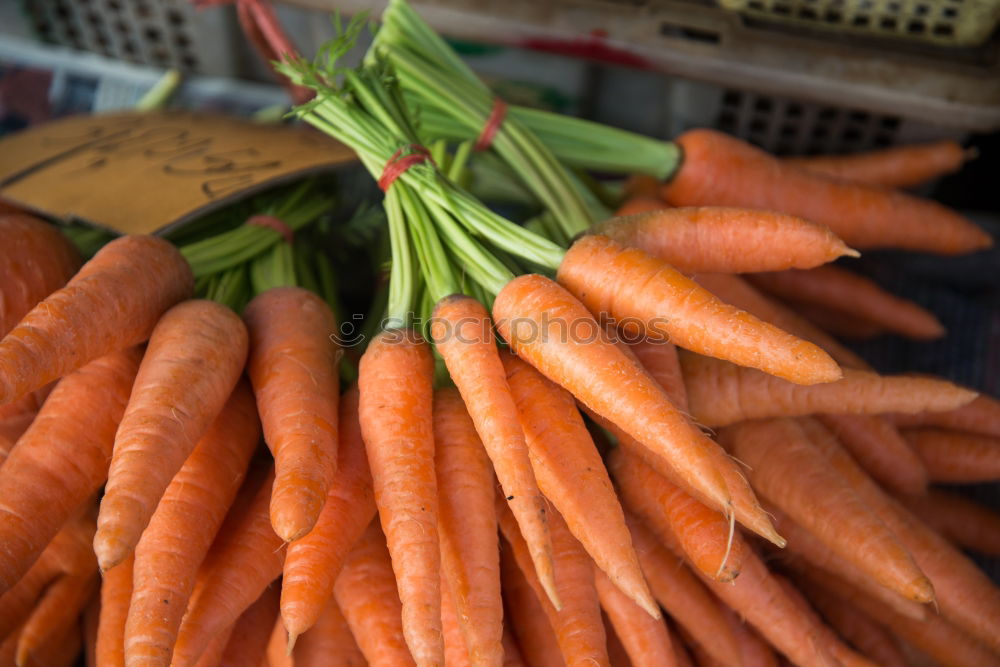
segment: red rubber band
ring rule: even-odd
[[[484,126],[474,146],[474,150],[478,152],[486,150],[491,146],[496,134],[504,120],[508,109],[507,104],[497,96],[493,101],[493,106]]]
[[[294,240],[294,230],[284,221],[276,217],[268,215],[253,215],[244,223],[248,225],[265,227],[276,231],[284,237],[285,241],[291,244]]]
[[[423,146],[413,144],[397,149],[388,160],[378,181],[381,191],[386,192],[395,180],[411,167],[429,160],[433,161],[428,150]],[[402,157],[402,152],[407,149],[415,151]]]

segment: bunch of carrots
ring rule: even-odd
[[[920,147],[853,158],[836,177],[820,174],[827,166],[785,163],[726,136],[700,129],[678,139],[680,163],[667,183],[633,182],[634,195],[657,198],[649,210],[595,224],[570,245],[556,223],[533,231],[496,215],[457,185],[465,158],[437,143],[433,162],[411,146],[419,137],[410,107],[376,49],[358,70],[327,72],[287,54],[285,73],[318,94],[300,110],[305,120],[349,143],[384,187],[393,254],[386,326],[367,343],[354,384],[341,388],[335,313],[314,291],[285,285],[261,290],[243,309],[196,297],[193,266],[173,244],[155,237],[125,236],[107,243],[86,263],[54,227],[20,213],[2,214],[0,336],[0,664],[71,665],[82,650],[95,665],[779,665],[1000,664],[1000,590],[960,549],[999,555],[1000,516],[928,485],[1000,479],[1000,402],[939,378],[880,375],[825,330],[820,312],[924,339],[944,333],[933,315],[830,263],[871,247],[929,247],[953,254],[987,247],[992,239],[952,211],[893,189],[901,180],[898,152],[957,149]],[[537,192],[547,209],[580,192],[539,118],[523,115],[500,157],[552,179]],[[398,29],[414,29],[413,45],[431,39],[410,16]],[[749,173],[758,187],[726,189]]]

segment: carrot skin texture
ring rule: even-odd
[[[333,593],[336,579],[350,551],[375,516],[376,510],[373,488],[358,416],[359,390],[354,386],[340,398],[339,421],[338,471],[316,524],[310,533],[289,545],[284,566],[281,593],[281,613],[284,625],[292,639],[305,632],[318,621]]]
[[[784,158],[782,162],[819,174],[841,179],[888,187],[905,188],[919,185],[959,170],[970,155],[959,143],[949,140],[899,146],[847,155],[825,155]]]
[[[843,380],[819,385],[801,386],[770,376],[754,369],[740,367],[724,361],[681,351],[680,356],[691,413],[699,423],[714,427],[726,426],[745,420],[789,416],[803,416],[815,413],[847,413],[874,414],[891,411],[915,412],[925,409],[948,409],[960,406],[972,400],[976,394],[946,381],[922,377],[896,376],[882,376],[869,371],[845,369]]]
[[[96,650],[98,664],[104,667],[123,667],[125,663],[125,628],[133,586],[132,581],[134,554],[130,554],[123,562],[103,573],[100,595],[101,601]]]
[[[1000,479],[1000,437],[994,437],[928,427],[912,429],[905,429],[902,433],[927,470],[930,481],[945,483],[964,483],[987,482]]]
[[[811,269],[846,255],[857,256],[857,252],[850,249],[826,227],[797,217],[769,211],[709,206],[672,208],[661,205],[659,209],[613,218],[598,225],[595,230],[625,246],[639,249],[670,264],[679,271],[688,274],[706,272],[733,273]]]
[[[530,548],[537,572],[549,596],[555,595],[552,568],[552,548],[546,524],[545,502],[535,477],[515,403],[497,350],[489,315],[482,304],[466,295],[452,295],[443,299],[435,306],[431,331],[432,338],[465,402],[483,445],[493,463],[494,470]]]
[[[238,619],[230,632],[219,662],[219,667],[240,667],[244,665],[258,665],[266,654],[269,631],[274,628],[278,618],[280,590],[278,586],[269,586],[261,595]]]
[[[969,403],[951,411],[931,411],[914,414],[892,414],[891,418],[899,427],[932,426],[1000,437],[1000,399],[981,394]]]
[[[669,208],[669,204],[655,196],[635,195],[626,200],[615,212],[615,216],[629,216],[642,213],[661,210]]]
[[[403,611],[403,629],[411,652],[418,665],[442,665],[444,652],[441,631],[440,596],[440,560],[436,479],[434,473],[434,444],[432,406],[433,362],[430,346],[414,333],[406,330],[383,331],[372,340],[360,363],[359,387],[360,391],[359,416],[373,481],[376,503],[396,574]]]
[[[926,495],[912,496],[903,496],[899,498],[908,509],[934,529],[960,547],[988,555],[1000,556],[1000,515],[994,510],[962,496],[932,488]]]
[[[415,664],[405,641],[402,623],[402,608],[388,550],[377,519],[370,524],[362,537],[353,547],[336,582],[335,598],[367,662],[375,667]]]
[[[622,593],[600,569],[595,568],[595,582],[601,605],[632,663],[636,665],[648,665],[652,667],[675,667],[672,640],[668,629],[662,618],[653,618],[633,601]]]
[[[252,393],[247,382],[240,382],[217,417],[169,484],[136,547],[133,568],[133,588],[125,628],[125,660],[128,665],[169,665],[178,630],[195,584],[196,574],[245,476],[248,464],[260,438],[260,428]]]
[[[647,448],[663,456],[682,477],[720,507],[729,506],[730,497],[722,477],[712,461],[710,451],[717,445],[709,440],[671,405],[664,391],[615,345],[606,339],[604,332],[580,302],[554,282],[538,275],[523,275],[508,283],[494,301],[494,317],[499,331],[515,353],[557,384],[562,386],[593,411],[617,425]],[[567,331],[574,331],[580,325],[584,325],[583,333],[594,338],[588,345],[577,345],[567,339]],[[523,323],[534,324],[531,332],[518,331]]]
[[[79,268],[81,261],[79,254],[66,237],[54,226],[30,215],[0,212],[0,236],[5,240],[0,254],[0,282],[3,286],[3,295],[0,299],[0,336],[4,336],[40,301],[65,284]]]
[[[506,608],[505,617],[525,655],[530,656],[531,664],[541,667],[564,667],[565,663],[555,633],[538,597],[517,563],[516,559],[510,550],[501,550],[501,563],[502,585]],[[510,654],[505,645],[505,657]]]
[[[503,617],[496,517],[494,508],[493,477],[489,460],[458,390],[447,388],[437,390],[434,395],[435,466],[439,491],[439,530],[442,576],[442,605],[448,604],[460,630],[458,638],[466,661],[476,665],[503,665]],[[442,611],[442,620],[449,613]],[[446,637],[446,664],[448,650]]]
[[[834,434],[864,469],[885,487],[894,492],[908,494],[920,494],[926,492],[928,481],[928,473],[922,462],[891,422],[883,416],[851,415],[818,415],[817,419]]]
[[[442,599],[441,603],[443,636],[445,655],[445,667],[469,667],[475,663],[470,662],[469,655],[450,593],[447,589],[446,582],[442,579]]]
[[[337,372],[338,348],[331,338],[337,329],[334,317],[328,305],[315,294],[299,287],[282,287],[269,290],[255,297],[242,314],[249,334],[250,348],[247,369],[254,389],[266,441],[275,457],[276,479],[272,496],[271,519],[276,532],[287,541],[294,541],[309,532],[317,520],[336,472],[337,463],[339,378]]]
[[[959,254],[992,246],[992,239],[974,224],[946,207],[896,191],[822,176],[787,164],[748,143],[713,130],[695,129],[684,133],[675,141],[683,150],[683,165],[660,193],[671,204],[681,206],[720,205],[779,211],[827,225],[850,246],[861,249],[893,247],[947,254]]]
[[[9,589],[27,570],[75,510],[105,482],[115,433],[125,408],[141,355],[140,349],[131,348],[98,359],[68,376],[54,389],[40,412],[0,470],[0,543],[4,544],[0,559],[0,593]],[[79,406],[92,406],[85,410]]]
[[[83,609],[87,606],[98,587],[98,575],[96,571],[83,575],[67,575],[60,578],[50,585],[22,627],[18,641],[15,660],[18,665],[28,664],[30,660],[38,658],[37,654],[44,652],[51,641],[66,632],[75,631],[79,639],[78,619]]]
[[[193,289],[193,279],[190,268],[178,250],[169,242],[150,236],[126,236],[106,244],[65,286],[39,303],[0,342],[0,404],[11,401],[71,372],[104,355],[133,346],[146,340],[160,316],[174,304],[190,296]],[[116,297],[108,300],[109,289]]]
[[[604,465],[570,394],[523,361],[507,353],[502,356],[508,383],[513,391],[521,424],[527,439],[532,462],[541,490],[562,515],[570,530],[595,562],[625,594],[656,619],[659,615],[659,610],[647,587],[634,551],[621,507]]]
[[[300,637],[295,646],[293,654],[293,662],[296,667],[363,667],[367,664],[344,616],[335,600],[331,599],[316,625]],[[233,663],[232,667],[237,667],[237,663]]]
[[[119,563],[136,544],[170,482],[223,407],[241,374],[247,355],[247,333],[242,321],[229,308],[208,300],[191,300],[178,305],[163,315],[153,331],[117,434],[106,487],[101,503],[95,547],[101,567],[105,570]]]
[[[875,324],[884,329],[918,340],[928,340],[942,337],[946,332],[940,321],[930,312],[914,302],[898,297],[879,286],[875,281],[838,266],[823,266],[806,270],[790,270],[755,274],[748,277],[749,281],[765,291],[791,301],[810,303],[830,308]]]
[[[680,347],[755,368],[800,384],[812,384],[832,381],[841,377],[840,367],[821,349],[722,301],[668,264],[639,250],[626,248],[605,236],[592,235],[578,239],[568,251],[557,273],[557,280],[584,304],[589,311],[603,318],[609,316],[619,323],[628,322],[653,337],[668,340]]]

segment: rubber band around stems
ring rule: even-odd
[[[474,150],[477,152],[485,151],[491,146],[497,132],[505,119],[508,107],[506,103],[498,97],[494,97],[492,109],[474,146]]]
[[[274,216],[261,214],[252,216],[246,221],[246,225],[263,227],[271,229],[281,234],[287,243],[291,244],[294,240],[294,230],[284,221]]]
[[[395,180],[411,167],[426,161],[434,162],[429,151],[423,145],[412,144],[397,149],[388,160],[378,181],[378,185],[383,192],[387,192]],[[414,152],[402,156],[403,151],[408,149]]]

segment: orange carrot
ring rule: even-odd
[[[608,454],[608,466],[615,478],[623,500],[633,512],[639,514],[655,532],[666,529],[675,535],[687,559],[706,576],[723,581],[732,581],[739,573],[743,555],[741,550],[732,550],[732,525],[722,515],[699,502],[661,476],[640,458],[619,446]]]
[[[531,455],[531,460],[540,488],[564,518],[570,530],[597,564],[625,594],[655,618],[659,618],[659,609],[649,592],[633,549],[622,511],[607,472],[570,394],[547,379],[529,365],[506,352],[502,359]]]
[[[931,482],[962,483],[987,482],[1000,479],[1000,437],[995,437],[930,427],[902,430],[903,435],[926,468]]]
[[[38,660],[37,654],[42,653],[50,642],[72,630],[79,637],[78,622],[80,614],[89,603],[91,598],[98,588],[98,573],[94,571],[85,575],[65,575],[50,585],[22,627],[16,650],[16,664],[21,665],[28,664],[31,659]]]
[[[993,245],[990,237],[974,224],[946,207],[892,190],[826,177],[786,164],[752,145],[712,130],[694,129],[683,134],[676,140],[684,155],[681,168],[661,190],[661,196],[675,206],[720,205],[779,211],[827,225],[850,246],[862,249],[892,247],[948,254],[964,253]]]
[[[268,667],[294,667],[294,661],[287,640],[287,635],[281,623],[277,622],[273,626],[268,643],[265,657]]]
[[[289,544],[283,572],[281,596],[281,615],[291,643],[318,621],[333,593],[335,581],[351,548],[374,518],[376,510],[371,479],[358,417],[359,393],[355,385],[339,401],[339,422],[338,471],[314,529],[304,537]]]
[[[925,492],[928,481],[927,471],[919,458],[890,421],[880,416],[854,415],[818,415],[819,421],[839,438],[841,442],[863,468],[884,486],[891,491],[908,494],[919,494]]]
[[[269,290],[255,297],[242,314],[250,336],[250,352],[247,367],[257,401],[266,441],[275,458],[276,478],[272,496],[271,519],[276,532],[287,541],[296,540],[310,531],[318,518],[336,471],[337,455],[338,348],[331,337],[336,328],[333,313],[323,300],[307,290],[295,287],[282,287]]]
[[[78,624],[65,624],[57,631],[46,635],[43,642],[22,662],[10,662],[11,665],[17,664],[23,667],[73,667],[78,664],[82,647],[82,638]]]
[[[526,546],[505,503],[497,498],[497,515],[500,528],[516,562],[538,598],[554,632],[562,655],[567,665],[588,664],[608,666],[606,639],[600,615],[600,606],[594,581],[593,564],[579,543],[572,535],[557,510],[552,509],[549,518],[550,535],[552,539],[557,589],[563,607],[557,610],[547,598],[533,569]]]
[[[335,598],[365,659],[372,665],[412,665],[414,662],[405,642],[401,617],[402,609],[385,539],[380,528],[379,521],[375,520],[370,524],[362,537],[352,549],[336,582]]]
[[[632,663],[639,665],[674,667],[672,640],[664,620],[653,618],[633,601],[622,593],[600,569],[595,568],[595,582],[601,605]]]
[[[565,663],[555,633],[539,599],[509,550],[501,550],[502,587],[506,605],[505,619],[509,619],[509,626],[513,628],[518,643],[523,649],[524,655],[530,656],[531,664],[541,667],[564,667]],[[505,644],[505,658],[507,653]]]
[[[763,290],[787,300],[821,305],[873,323],[888,330],[915,339],[932,339],[942,337],[945,333],[944,327],[934,315],[914,302],[898,297],[882,288],[873,280],[837,266],[822,266],[806,270],[789,270],[770,273],[759,273],[748,276],[749,281]]]
[[[527,664],[523,656],[516,640],[509,628],[505,628],[503,637],[504,657],[504,667],[526,667]],[[556,649],[556,656],[561,658]]]
[[[581,238],[569,249],[558,271],[557,279],[593,313],[605,318],[609,316],[621,325],[637,326],[650,336],[668,340],[681,347],[756,368],[798,383],[809,384],[833,381],[841,376],[839,367],[826,353],[811,343],[802,340],[721,301],[666,263],[639,250],[626,248],[605,236],[594,235]],[[523,283],[517,291],[525,291],[539,281],[523,275],[508,285],[497,298],[497,302],[519,282]]]
[[[849,482],[829,467],[824,456],[812,444],[812,438],[795,419],[777,419],[741,423],[720,432],[720,442],[748,466],[750,481],[758,493],[812,533],[832,551],[874,577],[881,584],[916,602],[923,603],[934,600],[933,586],[914,563],[909,553],[852,489]],[[824,429],[818,422],[810,422],[814,429]]]
[[[376,504],[392,559],[403,610],[403,626],[408,646],[418,665],[441,664],[443,660],[440,605],[440,556],[437,526],[438,504],[434,465],[434,444],[432,410],[432,388],[434,367],[430,346],[414,332],[400,329],[384,331],[372,340],[360,363],[359,387],[360,391],[359,416],[374,486]]]
[[[642,213],[654,211],[660,211],[669,207],[667,203],[658,197],[654,196],[639,195],[635,195],[626,200],[615,212],[615,216],[629,216]]]
[[[997,512],[970,499],[959,495],[931,488],[926,495],[899,497],[906,507],[930,526],[959,546],[979,553],[1000,556],[1000,516]]]
[[[678,667],[696,667],[695,663],[690,655],[685,638],[685,641],[674,641],[673,643],[674,659]]]
[[[123,667],[125,663],[124,645],[125,639],[125,628],[132,591],[132,578],[134,554],[130,554],[122,563],[103,573],[100,595],[101,606],[96,649],[98,664],[104,667]]]
[[[133,570],[133,587],[125,629],[125,659],[128,664],[169,665],[178,630],[194,586],[197,572],[243,480],[251,456],[261,436],[253,395],[247,382],[240,382],[219,414],[170,483],[136,546]],[[196,514],[198,521],[190,520]]]
[[[846,155],[825,155],[784,158],[783,162],[811,172],[841,179],[882,186],[904,188],[919,185],[958,170],[974,155],[953,140],[944,140],[933,142],[900,146]]]
[[[676,347],[668,342],[648,340],[642,340],[629,345],[629,348],[644,368],[657,383],[664,389],[673,405],[679,410],[686,413],[688,409],[686,391],[683,382],[683,376],[681,371]]]
[[[891,333],[890,329],[881,324],[853,313],[849,313],[825,305],[791,300],[785,302],[800,315],[829,334],[842,338],[857,340],[866,340]],[[943,326],[941,330],[943,336]]]
[[[27,430],[37,413],[33,412],[28,412],[0,421],[0,465],[4,462],[20,437]]]
[[[514,351],[550,379],[568,390],[593,411],[616,424],[650,450],[663,456],[681,477],[719,507],[729,507],[730,495],[708,452],[716,446],[671,406],[665,392],[614,344],[608,340],[600,326],[576,299],[554,282],[537,275],[524,275],[508,283],[495,299],[494,314],[498,329]],[[587,336],[587,344],[579,344],[580,336]]]
[[[681,351],[680,357],[691,413],[698,422],[710,426],[724,426],[748,419],[807,415],[815,413],[849,413],[872,414],[891,411],[912,412],[929,409],[945,410],[960,406],[972,400],[977,394],[946,381],[922,377],[884,376],[868,371],[845,369],[843,380],[812,386],[802,386],[724,361]]]
[[[903,414],[895,414],[890,416],[897,425],[906,427],[913,426],[934,426],[1000,437],[1000,400],[991,396],[981,394],[964,406],[949,411],[931,412],[923,412],[911,415]]]
[[[478,301],[463,295],[453,295],[441,300],[435,307],[431,329],[432,338],[465,402],[481,441],[493,463],[494,470],[530,548],[537,572],[550,597],[554,595],[551,546],[546,527],[544,498],[539,490],[515,405],[498,353],[488,312]]]
[[[740,650],[742,667],[778,667],[778,658],[768,644],[729,608],[720,602],[725,616],[737,639]]]
[[[344,616],[335,600],[331,599],[316,625],[303,635],[295,646],[293,657],[295,667],[362,667],[367,664]],[[231,667],[238,667],[238,663],[233,662]]]
[[[488,458],[459,392],[453,389],[440,389],[435,392],[433,411],[435,446],[435,465],[439,494],[439,532],[443,591],[441,596],[451,607],[459,628],[459,641],[467,662],[478,665],[503,665],[502,637],[503,623],[496,517],[494,511],[494,480]],[[446,663],[449,663],[446,632]]]
[[[614,628],[607,617],[607,615],[602,613],[602,620],[607,640],[607,650],[611,667],[632,667],[632,662]]]
[[[79,268],[81,261],[78,253],[70,242],[56,227],[30,215],[0,212],[0,236],[4,241],[0,254],[0,282],[3,286],[3,297],[0,301],[0,336],[4,336],[40,301],[64,285]]]
[[[278,618],[280,590],[278,586],[272,586],[265,589],[261,595],[238,619],[230,632],[219,662],[219,667],[241,667],[245,665],[259,665],[266,654],[269,631],[274,628]]]
[[[450,593],[447,589],[447,582],[442,578],[442,599],[441,604],[443,637],[446,667],[469,667],[475,663],[471,662],[462,631]],[[502,647],[500,648],[501,658],[499,662],[502,666]]]
[[[706,589],[676,557],[661,545],[645,525],[630,515],[629,525],[643,569],[654,595],[665,611],[701,645],[709,655],[727,665],[739,665],[739,651],[737,642],[718,606]]]
[[[221,632],[216,634],[209,643],[194,667],[219,667],[224,653],[228,644],[233,627],[230,627]]]
[[[220,412],[241,374],[247,355],[247,333],[242,321],[227,307],[208,300],[191,300],[176,306],[163,315],[153,331],[116,436],[107,485],[102,499],[94,547],[103,571],[118,563],[134,548],[170,481]]]
[[[628,176],[623,185],[623,192],[628,197],[638,197],[642,196],[649,197],[658,197],[658,193],[660,189],[660,183],[654,177],[643,174],[633,174]]]
[[[115,433],[125,408],[141,354],[136,347],[100,358],[66,377],[53,391],[40,412],[0,470],[0,542],[5,546],[0,552],[0,594],[10,588],[27,570],[67,520],[105,481]]]
[[[191,294],[194,285],[190,268],[174,245],[160,239],[146,236],[125,236],[104,246],[67,284],[36,305],[0,343],[0,404],[9,402],[71,372],[104,355],[133,346],[147,339],[160,316],[170,307]]]
[[[594,230],[625,246],[639,249],[666,262],[683,273],[715,272],[737,273],[814,268],[845,255],[858,256],[857,252],[850,249],[826,227],[797,217],[768,211],[709,206],[672,208],[613,218],[598,225]]]
[[[268,510],[274,478],[272,467],[263,482],[258,482],[255,475],[248,475],[248,479],[257,492],[244,508],[238,499],[219,531],[213,544],[201,567],[198,583],[177,635],[172,664],[176,667],[185,667],[194,664],[214,636],[235,623],[241,614],[255,602],[263,592],[281,573],[285,552],[285,543],[274,533],[270,523]]]

